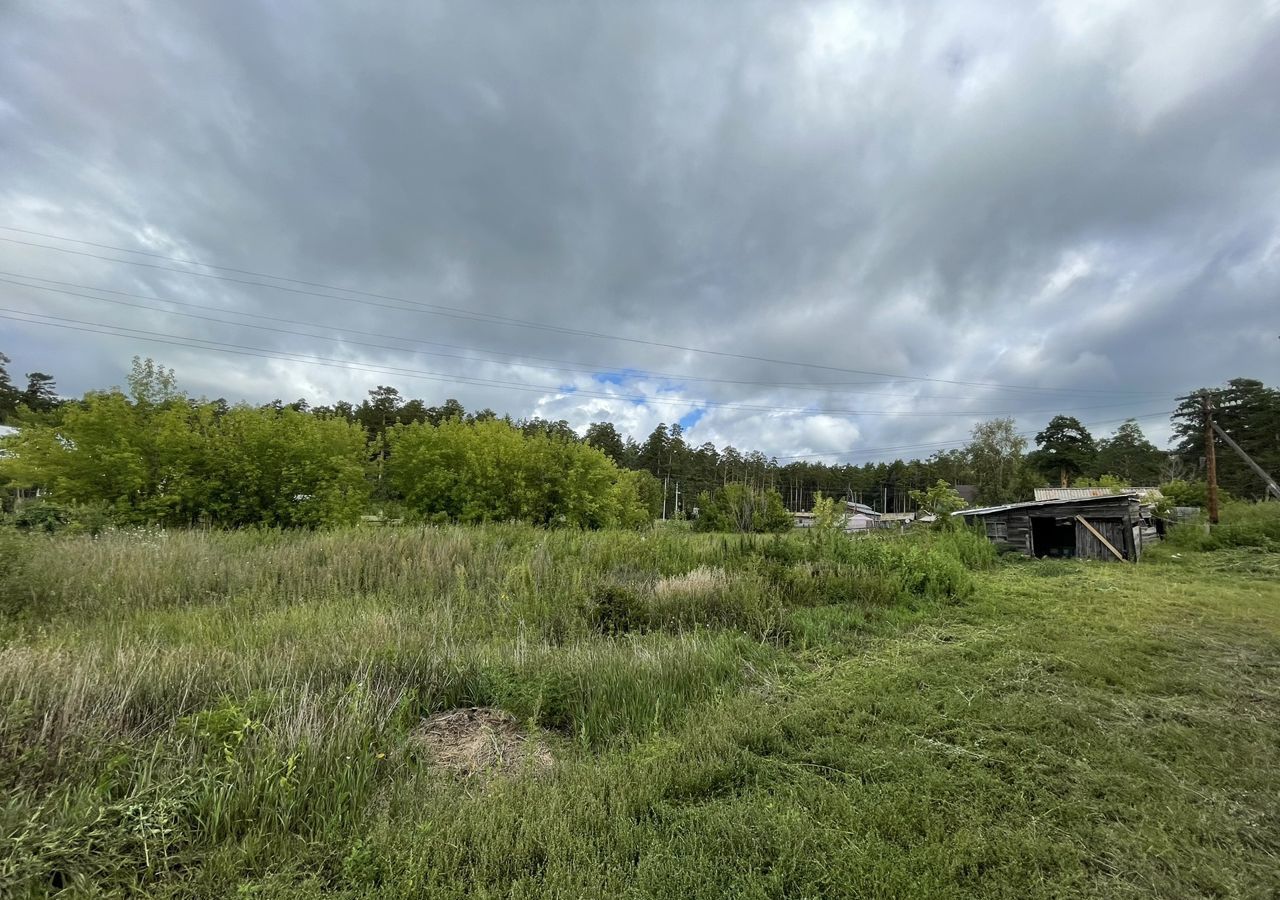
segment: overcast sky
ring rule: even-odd
[[[660,421],[686,423],[688,440],[833,461],[926,454],[1000,412],[1032,432],[1060,410],[1108,432],[1132,414],[1162,443],[1176,393],[1238,376],[1280,380],[1280,1],[822,3],[206,3],[7,0],[0,8],[0,317],[0,344],[15,372],[50,371],[65,395],[122,382],[135,353],[174,367],[190,392],[239,401],[358,399],[379,383],[410,396],[586,424],[606,417],[640,439]]]

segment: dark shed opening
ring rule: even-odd
[[[1032,550],[1035,557],[1072,558],[1077,555],[1076,526],[1074,519],[1048,516],[1032,516],[1030,520],[1031,527]]]

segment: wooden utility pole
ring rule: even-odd
[[[1207,393],[1202,398],[1203,409],[1205,422],[1205,453],[1207,478],[1208,510],[1210,524],[1216,525],[1219,521],[1219,509],[1213,419],[1213,409],[1210,397]]]
[[[1273,495],[1280,500],[1280,485],[1260,466],[1215,422],[1212,426],[1219,438],[1238,454],[1247,465],[1264,481],[1266,488],[1265,499]]]

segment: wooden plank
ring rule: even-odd
[[[1122,554],[1103,536],[1101,532],[1097,529],[1086,519],[1081,515],[1077,515],[1075,518],[1120,561],[1126,561],[1126,557]]]

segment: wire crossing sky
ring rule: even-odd
[[[1277,381],[1280,351],[1280,5],[1264,0],[1195,4],[783,2],[585,5],[477,3],[386,10],[296,3],[16,3],[0,6],[0,342],[14,372],[52,371],[67,395],[121,382],[135,353],[172,365],[190,392],[253,401],[358,399],[380,382],[427,400],[586,424],[605,418],[640,439],[661,421],[685,424],[687,441],[759,449],[782,458],[860,459],[961,443],[975,420],[1007,413],[1032,435],[1056,411],[1075,415],[1105,431],[1131,414],[1161,443],[1174,396],[1237,376]]]

